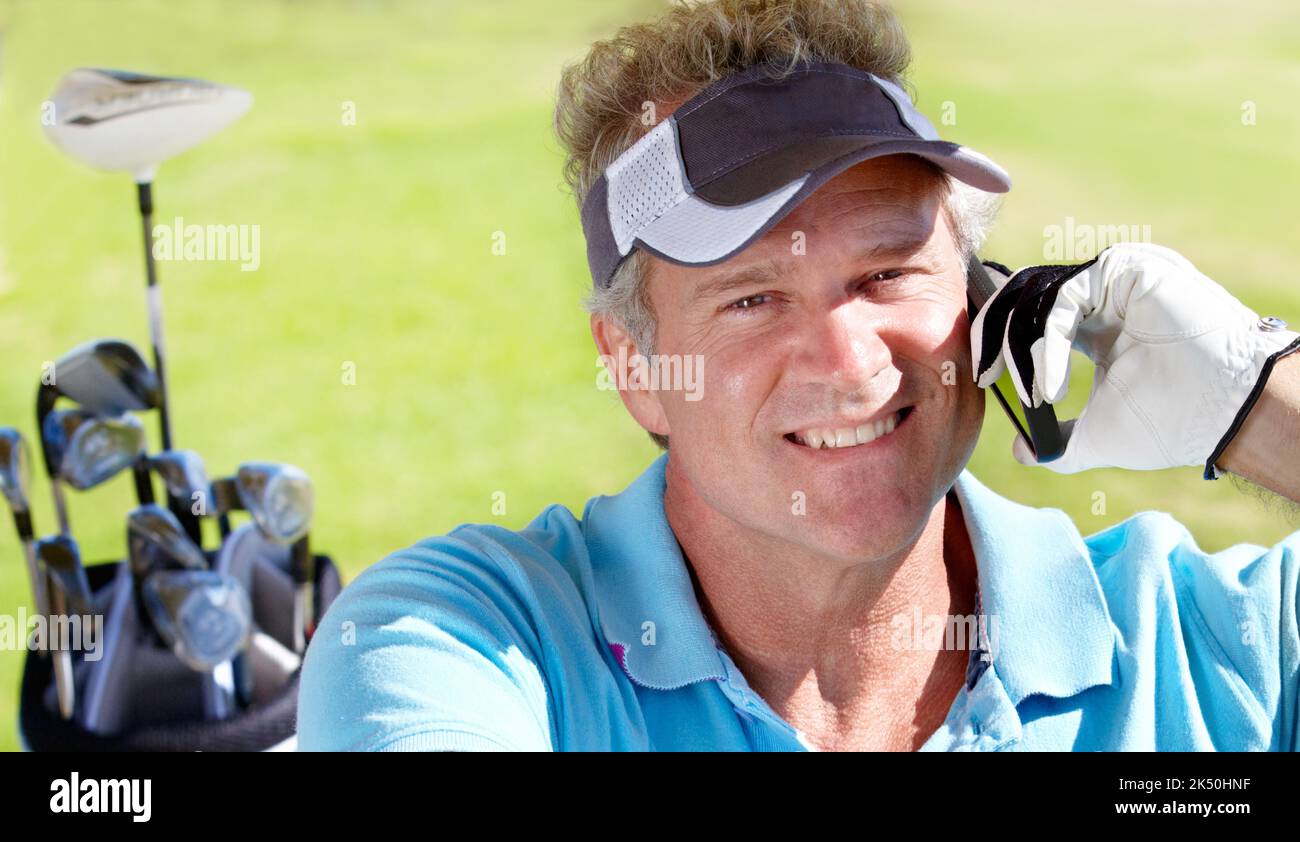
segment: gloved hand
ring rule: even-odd
[[[1221,473],[1214,464],[1253,406],[1276,359],[1300,348],[1300,336],[1278,318],[1263,319],[1173,250],[1149,244],[1127,243],[1109,247],[1093,260],[1080,265],[1027,267],[1013,274],[983,306],[972,324],[971,338],[977,385],[987,389],[1008,366],[1021,400],[1034,406],[1060,401],[1068,388],[1071,347],[1080,351],[1096,363],[1096,374],[1085,409],[1077,418],[1060,423],[1066,446],[1060,459],[1039,464],[1028,445],[1018,434],[1012,452],[1023,465],[1041,465],[1064,475],[1102,466],[1144,470],[1205,465],[1205,479],[1217,479]]]

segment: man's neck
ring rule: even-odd
[[[941,723],[964,679],[968,651],[935,649],[913,633],[950,617],[974,614],[977,575],[974,557],[955,491],[939,500],[915,541],[886,558],[849,561],[816,555],[793,545],[756,535],[693,499],[688,484],[670,473],[665,503],[668,520],[681,545],[705,616],[748,682],[778,714],[824,749],[910,749],[918,747]]]

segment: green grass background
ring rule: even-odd
[[[202,452],[215,475],[255,458],[293,462],[314,476],[318,500],[315,540],[351,577],[385,553],[470,520],[521,526],[549,502],[580,509],[589,496],[618,491],[658,453],[610,393],[594,390],[595,354],[579,303],[588,279],[576,212],[562,187],[559,149],[550,132],[551,99],[559,67],[620,24],[657,12],[664,3],[495,0],[424,2],[83,2],[0,0],[0,424],[16,425],[34,442],[33,395],[41,364],[89,337],[120,336],[148,349],[139,238],[129,178],[90,171],[53,149],[38,127],[39,108],[62,72],[83,64],[209,78],[252,90],[257,101],[241,122],[162,168],[156,185],[157,221],[261,225],[261,268],[247,274],[231,263],[162,263],[176,443]],[[904,1],[900,9],[913,42],[919,106],[938,123],[943,102],[954,103],[958,122],[942,131],[996,157],[1017,180],[986,253],[1014,266],[1043,260],[1043,226],[1065,222],[1151,225],[1154,241],[1177,248],[1256,309],[1300,320],[1293,204],[1300,167],[1300,9],[1283,1],[1058,3]],[[1196,470],[1137,473],[1102,471],[1067,477],[1019,466],[1010,459],[1011,429],[991,401],[985,431],[970,469],[991,487],[1020,501],[1067,511],[1086,535],[1148,508],[1172,512],[1211,551],[1242,541],[1270,545],[1300,526],[1228,482],[1204,483]],[[71,501],[74,526],[88,560],[120,557],[132,486],[122,478]],[[11,613],[30,599],[19,547],[8,527],[0,529],[0,612]],[[15,749],[20,652],[0,651],[0,748]],[[1076,415],[1088,390],[1087,365],[1080,365],[1061,417]],[[55,525],[45,481],[33,490],[39,531]],[[1257,125],[1242,125],[1242,102],[1255,102]],[[355,102],[357,125],[342,125],[343,102]],[[506,256],[490,251],[497,231],[506,233]],[[493,514],[493,493],[505,492],[506,515]],[[1097,490],[1107,495],[1105,515],[1092,513]],[[343,384],[343,365],[356,365],[356,385]]]

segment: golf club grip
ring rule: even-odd
[[[989,387],[994,390],[1012,423],[1028,441],[1040,463],[1051,461],[1059,457],[1065,449],[1059,423],[1053,406],[1045,401],[1038,408],[1020,402],[1028,427],[1027,435],[995,384]],[[968,266],[968,294],[971,304],[970,318],[972,322],[978,312],[997,290],[998,286],[978,256],[971,256]],[[978,365],[979,360],[973,360],[973,365]]]

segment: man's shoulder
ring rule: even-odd
[[[656,503],[662,520],[663,459],[659,459],[623,492],[612,496],[595,496],[586,502],[581,520],[562,504],[547,505],[523,528],[513,529],[497,523],[464,523],[444,534],[431,536],[394,552],[367,568],[341,593],[331,612],[367,617],[375,624],[411,616],[437,626],[458,626],[484,618],[510,627],[501,631],[556,643],[595,644],[600,636],[600,584],[624,579],[612,561],[625,559],[630,549],[642,545],[648,522],[654,518]]]
[[[1297,580],[1300,569],[1300,531],[1269,547],[1243,542],[1215,552],[1202,548],[1186,525],[1164,511],[1143,511],[1085,539],[1114,624],[1132,658],[1166,670],[1176,663],[1199,688],[1214,689],[1216,699],[1237,697],[1243,709],[1265,718],[1281,697],[1284,683],[1295,680],[1297,665],[1293,656],[1300,642],[1296,619]]]
[[[610,672],[610,656],[596,645],[582,526],[563,506],[550,506],[525,528],[515,530],[491,523],[463,524],[445,534],[432,536],[391,553],[362,572],[339,595],[320,622],[304,663],[299,713],[303,745],[315,747],[411,747],[479,745],[532,748],[577,744],[581,737],[563,717],[590,718],[603,697],[574,698],[573,688],[596,688]]]
[[[1188,585],[1201,580],[1227,581],[1253,578],[1250,572],[1252,568],[1274,567],[1295,559],[1300,552],[1300,531],[1290,534],[1271,546],[1243,542],[1218,550],[1208,550],[1201,547],[1190,529],[1170,513],[1158,510],[1146,510],[1132,515],[1120,522],[1093,533],[1082,539],[1100,576],[1103,571],[1118,577],[1130,585],[1140,580],[1165,576],[1175,578]]]
[[[1169,599],[1188,609],[1220,614],[1229,609],[1239,614],[1252,604],[1261,604],[1276,611],[1278,597],[1288,578],[1294,580],[1300,560],[1300,532],[1293,533],[1270,547],[1244,542],[1215,551],[1202,548],[1189,528],[1168,512],[1148,509],[1082,539],[1108,601],[1148,608],[1153,600]]]
[[[395,551],[363,571],[344,592],[390,593],[393,586],[423,589],[431,596],[445,596],[450,589],[484,600],[513,603],[531,613],[546,613],[558,608],[573,610],[575,601],[585,603],[590,579],[590,563],[581,522],[562,504],[546,506],[527,526],[517,530],[495,523],[463,523],[444,534],[430,536]]]

